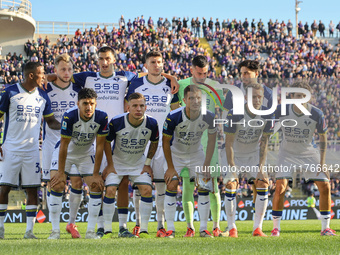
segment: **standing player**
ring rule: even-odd
[[[285,171],[276,172],[276,188],[273,200],[273,208],[272,213],[274,228],[272,231],[272,236],[280,236],[280,224],[283,208],[285,191],[288,183],[288,179],[292,179],[293,169],[301,169],[306,181],[310,180],[315,182],[320,192],[320,206],[322,228],[321,229],[321,235],[335,235],[335,231],[330,228],[331,198],[328,172],[322,172],[327,166],[325,161],[327,145],[327,127],[324,116],[321,110],[307,103],[302,105],[312,114],[309,116],[304,115],[295,105],[286,105],[286,116],[281,115],[281,105],[278,106],[274,117],[279,120],[281,124],[284,119],[287,126],[282,127],[283,138],[278,157],[278,165],[281,169],[285,168]],[[320,143],[319,153],[312,143],[315,130],[319,133]],[[304,82],[295,82],[291,87],[307,89],[311,92],[310,86]],[[292,93],[292,99],[300,99],[305,97],[306,95],[302,93]],[[287,168],[291,170],[287,172]],[[294,127],[287,127],[294,125]]]
[[[86,239],[95,239],[100,238],[94,231],[100,208],[101,202],[101,192],[103,188],[103,181],[99,173],[106,137],[108,133],[108,117],[106,113],[96,109],[96,100],[97,96],[93,89],[85,88],[79,91],[77,106],[70,109],[64,114],[62,119],[61,138],[57,145],[52,157],[51,172],[51,180],[50,209],[52,228],[52,232],[49,239],[60,239],[60,233],[59,223],[62,204],[62,193],[66,183],[66,174],[70,175],[80,175],[84,180],[90,189],[90,199],[88,205],[88,223],[86,235]],[[96,141],[96,148],[95,153],[93,146],[93,141]],[[108,165],[112,167],[112,162],[108,159]],[[70,167],[74,164],[78,170]],[[108,158],[110,158],[110,152],[108,152]]]
[[[27,197],[26,211],[27,223],[26,233],[23,238],[33,239],[37,239],[33,233],[33,227],[35,220],[38,202],[37,187],[41,187],[41,175],[39,149],[39,140],[41,121],[43,116],[50,129],[56,130],[60,129],[60,123],[54,118],[49,99],[46,93],[37,86],[43,86],[45,78],[43,65],[38,62],[30,62],[25,65],[24,73],[25,81],[21,84],[15,84],[7,88],[1,93],[0,106],[0,117],[5,116],[5,124],[3,144],[0,148],[1,159],[0,174],[0,239],[4,239],[4,223],[8,201],[8,195],[12,187],[18,187],[19,183],[19,175],[21,175],[21,186],[26,189]]]
[[[110,130],[107,139],[107,145],[111,149],[110,142],[115,141],[113,153],[114,169],[115,171],[111,173],[103,173],[103,178],[107,175],[105,183],[106,187],[106,192],[103,203],[103,214],[105,221],[105,234],[103,238],[108,238],[112,237],[112,219],[115,209],[115,194],[118,186],[124,176],[128,176],[135,186],[137,186],[141,195],[141,201],[140,210],[141,216],[139,237],[144,238],[150,238],[148,231],[148,224],[152,209],[152,180],[153,172],[150,165],[153,157],[155,154],[158,146],[159,132],[156,119],[145,114],[147,106],[145,97],[139,93],[131,93],[128,98],[127,113],[114,117],[110,122]],[[147,158],[143,155],[149,141],[151,142],[147,154]],[[127,226],[123,226],[124,230],[120,230],[119,233],[125,232]]]
[[[253,181],[258,194],[255,203],[255,213],[253,229],[253,236],[266,236],[262,231],[262,224],[268,202],[268,178],[264,176],[262,169],[266,162],[267,151],[269,138],[272,133],[272,126],[274,119],[274,115],[261,116],[251,113],[249,109],[248,103],[245,103],[245,115],[234,115],[232,110],[228,111],[227,122],[225,125],[225,142],[226,154],[229,166],[229,170],[226,175],[224,181],[226,184],[225,207],[227,216],[229,235],[231,237],[238,237],[237,229],[235,224],[236,206],[236,193],[238,182],[238,177],[235,169],[239,167],[238,173],[246,172],[248,181]],[[252,88],[252,102],[255,109],[267,110],[263,105],[264,91],[264,87],[257,83],[246,86]],[[249,93],[247,88],[246,94]]]
[[[192,62],[192,66],[190,69],[192,77],[179,81],[180,88],[178,93],[182,106],[186,106],[183,101],[184,95],[184,89],[189,85],[194,84],[199,85],[202,90],[202,93],[206,95],[206,105],[207,109],[215,114],[215,101],[219,99],[215,97],[214,98],[210,96],[215,94],[207,85],[211,86],[218,94],[221,100],[223,100],[223,91],[219,87],[219,83],[211,79],[207,78],[209,67],[208,59],[204,56],[200,55],[193,58]],[[217,184],[217,180],[220,176],[219,170],[212,173],[213,180],[216,188],[214,193],[210,192],[209,194],[210,200],[210,206],[213,222],[213,234],[215,237],[223,235],[219,225],[221,206],[221,200]],[[183,169],[181,176],[186,185],[190,189],[186,193],[189,197],[183,197],[183,207],[188,216],[193,214],[191,213],[194,209],[194,199],[192,195],[194,190],[194,183],[190,181],[190,177],[187,169]],[[216,142],[214,153],[211,162],[211,166],[219,165],[218,154],[218,147]],[[203,133],[202,142],[204,150],[206,152],[208,135],[207,131]],[[189,222],[193,219],[186,218],[187,222]],[[207,84],[205,86],[201,83]]]
[[[242,90],[244,95],[246,95],[246,90],[249,85],[253,83],[257,83],[257,79],[259,75],[259,62],[255,60],[244,60],[239,64],[238,68],[240,72],[240,75],[242,83],[234,85]],[[231,91],[228,91],[223,106],[224,110],[222,116],[223,119],[225,119],[228,113],[233,107],[232,95]],[[270,108],[272,105],[272,90],[266,86],[262,84],[264,91],[263,106]],[[228,165],[226,157],[226,153],[222,151],[221,160],[223,165]],[[256,198],[256,188],[253,184],[253,191],[254,189],[253,198],[253,210],[256,211],[254,206]]]
[[[195,85],[188,85],[184,91],[184,101],[187,105],[171,112],[167,117],[163,127],[163,148],[168,167],[164,177],[167,187],[165,201],[166,206],[165,214],[168,228],[167,237],[172,238],[175,236],[174,218],[176,213],[176,198],[179,174],[180,175],[184,168],[188,169],[190,178],[194,180],[197,175],[202,175],[202,171],[205,178],[210,179],[211,177],[208,169],[215,148],[216,138],[216,129],[213,125],[215,114],[209,111],[204,115],[201,114],[201,109],[202,91]],[[200,217],[200,237],[213,237],[207,230],[207,226],[209,215],[209,191],[198,188],[198,209]],[[188,230],[185,237],[193,237],[195,234],[193,223],[193,211],[188,212],[184,211],[185,217],[191,219],[189,223],[187,219]],[[201,142],[201,140],[204,130],[208,130],[208,144],[205,156]],[[187,183],[183,181],[183,197],[190,195],[185,193],[192,191],[186,187]],[[197,167],[201,168],[201,172],[195,172]]]
[[[147,106],[146,113],[155,118],[158,123],[164,123],[166,117],[170,111],[179,107],[179,103],[177,95],[171,95],[170,80],[162,76],[163,66],[163,61],[162,54],[157,51],[150,51],[146,56],[145,66],[148,70],[148,75],[133,81],[129,87],[126,98],[127,99],[132,93],[137,92],[143,94],[146,99],[146,104]],[[165,187],[164,178],[165,164],[166,164],[162,148],[161,147],[162,143],[159,143],[159,147],[154,158],[151,163],[151,168],[153,169],[155,186],[157,194],[156,197],[156,203],[158,227],[157,237],[165,237],[166,231],[164,227],[164,203]],[[136,226],[134,229],[134,234],[138,234],[139,228],[139,211],[140,195],[134,192],[134,202],[136,210]],[[160,126],[159,134],[162,131]]]
[[[57,75],[57,79],[53,82],[48,83],[46,91],[51,101],[51,107],[57,120],[61,121],[63,114],[69,109],[75,106],[77,101],[77,92],[80,90],[74,87],[76,86],[70,81],[73,73],[73,59],[67,54],[57,55],[55,62],[55,74]],[[47,204],[49,207],[50,187],[50,176],[51,158],[56,144],[60,139],[60,130],[53,130],[44,124],[44,140],[42,146],[42,170],[43,176],[41,180],[48,183],[47,200]],[[80,176],[70,176],[71,184],[72,184],[69,201],[69,216],[70,214],[69,222],[66,227],[67,232],[71,233],[73,238],[80,238],[80,235],[75,224],[75,221],[82,196],[82,187],[83,183]]]
[[[119,71],[115,72],[114,68],[115,58],[115,51],[110,47],[106,46],[98,49],[98,61],[100,72],[84,72],[72,75],[72,81],[78,89],[85,87],[94,89],[98,96],[97,100],[98,108],[106,112],[110,119],[117,115],[124,113],[124,97],[129,83],[139,77],[139,75],[135,73],[124,71]],[[127,210],[129,201],[128,192],[128,179],[124,178],[121,183],[119,189],[120,195],[117,202],[120,225],[122,226],[127,220]],[[172,81],[173,93],[177,92],[179,86],[175,78],[169,75],[163,74]],[[103,237],[104,231],[103,219],[101,216],[98,225],[98,234]],[[50,80],[56,79],[56,75],[51,75]],[[132,236],[131,233],[126,232],[127,237]],[[140,74],[141,77],[146,74]]]

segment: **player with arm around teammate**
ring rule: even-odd
[[[112,237],[112,219],[115,209],[115,195],[118,187],[123,177],[128,176],[135,186],[137,186],[141,195],[141,203],[140,207],[141,219],[140,232],[138,236],[141,238],[150,238],[148,231],[148,224],[152,209],[152,184],[153,172],[150,166],[153,157],[157,149],[159,136],[157,121],[153,118],[145,114],[146,106],[146,101],[144,96],[139,93],[132,93],[128,99],[128,112],[114,117],[110,122],[110,131],[108,136],[105,150],[109,150],[111,141],[115,141],[113,153],[114,171],[104,170],[103,175],[105,179],[106,192],[104,197],[103,206],[103,210],[105,234],[102,238],[108,238]],[[150,140],[150,145],[148,151],[146,159],[144,153],[146,146]],[[119,233],[123,233],[127,231],[126,226],[122,225]]]
[[[51,101],[51,107],[57,120],[61,121],[64,113],[69,109],[75,106],[77,102],[77,94],[79,90],[71,81],[71,79],[73,72],[73,66],[74,64],[72,59],[67,53],[56,56],[55,63],[55,67],[54,71],[58,78],[53,82],[49,82],[46,89],[46,92]],[[47,182],[47,204],[49,208],[50,188],[50,171],[52,155],[56,144],[60,139],[60,130],[53,130],[44,124],[43,129],[43,136],[44,138],[42,146],[42,181]],[[69,176],[71,183],[71,189],[69,201],[69,221],[66,227],[67,232],[71,234],[73,238],[80,238],[79,232],[75,224],[75,220],[77,216],[78,210],[82,197],[82,188],[83,182],[81,176]],[[75,168],[75,165],[71,166]]]

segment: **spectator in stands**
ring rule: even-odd
[[[332,22],[332,19],[329,24],[329,37],[334,37],[335,24]]]
[[[124,31],[125,27],[125,20],[123,15],[121,15],[121,17],[118,21],[119,28],[123,29]]]
[[[324,34],[325,29],[325,25],[323,24],[321,20],[319,22],[318,28],[320,35],[320,36],[325,37],[325,32]]]
[[[211,32],[213,32],[213,27],[214,25],[213,18],[211,17],[208,23],[208,26]]]
[[[311,26],[312,34],[313,32],[313,37],[317,36],[316,35],[317,29],[318,31],[318,26],[316,22],[316,21],[315,19]]]

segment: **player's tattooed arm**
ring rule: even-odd
[[[158,146],[158,142],[151,142],[149,148],[147,156],[148,159],[152,159],[154,156],[157,150]]]
[[[54,130],[60,130],[61,128],[61,123],[57,120],[56,120],[54,115],[47,117],[44,118],[49,127],[50,128]]]

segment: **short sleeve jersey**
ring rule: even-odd
[[[263,133],[272,134],[274,125],[274,114],[263,116],[256,115],[252,118],[245,108],[245,115],[234,115],[232,110],[228,111],[227,122],[224,126],[224,132],[227,134],[231,134],[235,135],[235,138],[233,146],[235,157],[249,157],[255,153],[259,153],[259,142]],[[266,107],[262,106],[260,110],[266,110]]]
[[[106,113],[100,110],[96,109],[91,119],[85,122],[80,116],[78,107],[76,106],[66,111],[62,118],[61,137],[68,138],[72,139],[68,147],[68,157],[77,157],[89,155],[94,155],[94,146],[92,146],[96,137],[99,136],[107,136],[109,131],[108,128],[108,117]]]
[[[30,93],[19,84],[14,84],[1,91],[0,107],[0,111],[4,116],[4,130],[3,147],[10,151],[21,154],[29,154],[33,151],[39,150],[39,139],[42,117],[48,117],[53,115],[50,100],[47,95],[46,92],[38,88],[35,89]]]
[[[160,82],[158,84],[154,84],[149,81],[146,75],[133,81],[130,85],[126,97],[126,101],[130,95],[135,92],[138,92],[144,95],[146,99],[146,107],[147,105],[146,113],[156,119],[159,124],[160,122],[159,130],[160,135],[162,131],[162,125],[165,121],[166,117],[170,111],[170,105],[179,101],[177,94],[173,95],[171,93],[171,89],[170,80],[165,78]],[[158,145],[161,146],[161,141]],[[162,139],[160,136],[160,140]]]
[[[117,173],[121,175],[127,174],[132,175],[139,175],[141,170],[138,166],[144,164],[146,158],[144,154],[145,149],[149,141],[152,142],[158,142],[159,138],[159,133],[156,119],[152,118],[151,116],[145,115],[142,123],[137,127],[131,124],[128,119],[128,113],[124,113],[113,118],[109,124],[109,134],[107,138],[108,143],[114,141],[113,154],[113,160]]]
[[[97,101],[97,108],[106,112],[110,118],[123,113],[124,111],[124,98],[129,82],[137,78],[138,78],[138,74],[130,72],[124,71],[120,71],[118,72],[114,72],[111,77],[105,77],[101,76],[99,72],[84,72],[73,75],[72,80],[78,88],[90,88],[94,89],[98,96]]]
[[[286,115],[281,115],[281,111],[282,105],[279,105],[275,113],[275,119],[279,120],[281,124],[281,129],[283,134],[283,138],[280,149],[286,151],[295,155],[306,156],[310,155],[312,153],[316,153],[317,151],[314,146],[313,141],[313,136],[316,129],[319,134],[323,134],[327,132],[327,126],[324,115],[321,110],[307,103],[307,109],[312,115],[297,114],[293,109],[293,105],[286,105]]]
[[[185,110],[186,107],[181,107],[169,113],[164,123],[163,130],[163,135],[167,136],[172,137],[171,144],[171,148],[172,154],[177,157],[184,158],[189,158],[193,155],[189,155],[203,150],[201,139],[204,131],[207,130],[210,135],[216,133],[216,127],[214,127],[214,118],[215,114],[209,111],[204,115],[200,114],[197,118],[193,120],[187,117]]]

